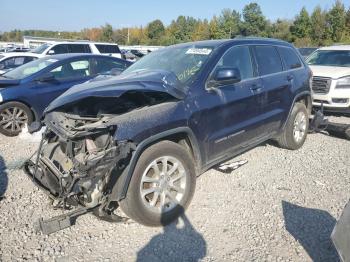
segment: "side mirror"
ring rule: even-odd
[[[38,77],[36,80],[36,81],[41,82],[50,82],[55,80],[55,79],[54,75],[50,72],[48,72],[44,74],[43,75]]]
[[[241,77],[239,69],[235,68],[223,67],[216,69],[212,78],[208,83],[208,87],[211,88],[237,83],[241,81]]]
[[[47,54],[50,55],[54,55],[55,53],[55,51],[51,49],[52,50],[49,50]]]

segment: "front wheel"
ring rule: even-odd
[[[149,226],[155,226],[166,225],[179,216],[186,208],[189,204],[194,193],[196,181],[195,169],[192,157],[187,150],[180,145],[170,141],[163,141],[149,147],[143,152],[138,161],[133,174],[126,197],[120,202],[120,206],[127,215],[134,220],[142,224]]]
[[[7,136],[15,136],[19,134],[24,126],[32,123],[33,119],[31,110],[25,105],[21,103],[17,102],[10,102],[0,105],[0,133],[1,133]]]
[[[300,148],[304,143],[306,139],[309,126],[309,119],[308,112],[304,103],[297,102],[294,106],[292,110],[291,114],[287,122],[284,130],[282,134],[276,139],[279,145],[283,148],[292,150],[296,150]]]

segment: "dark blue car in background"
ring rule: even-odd
[[[50,102],[74,85],[82,83],[101,74],[116,74],[127,68],[131,63],[125,60],[101,55],[79,54],[61,54],[42,58],[19,67],[5,74],[0,77],[0,133],[9,136],[16,136],[26,124],[30,124],[32,121],[40,119],[43,112]]]

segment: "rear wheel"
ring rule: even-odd
[[[0,133],[1,133],[7,136],[14,136],[18,135],[26,124],[29,125],[33,120],[32,112],[27,106],[21,103],[17,102],[8,102],[0,106]]]
[[[290,116],[283,132],[276,140],[280,146],[287,149],[294,150],[299,149],[304,143],[306,139],[309,126],[309,119],[308,112],[306,108],[305,104],[298,102],[294,105],[292,112]]]
[[[180,215],[189,204],[192,198],[195,188],[196,179],[195,170],[193,163],[193,159],[187,150],[178,144],[168,141],[162,141],[146,149],[142,154],[139,159],[129,186],[126,198],[120,202],[121,208],[129,217],[142,224],[149,226],[153,226],[166,225]]]

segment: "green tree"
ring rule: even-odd
[[[161,20],[157,19],[149,23],[147,27],[147,35],[150,40],[152,44],[157,44],[160,38],[164,35],[165,31],[165,28]]]
[[[256,3],[251,3],[247,5],[246,5],[243,10],[243,22],[241,25],[241,34],[245,36],[253,35],[254,36],[263,36],[267,33],[265,32],[267,23],[266,19],[261,10],[260,6]]]
[[[102,31],[101,39],[99,40],[106,42],[113,42],[113,27],[109,24],[107,23],[106,25],[101,27]]]
[[[323,45],[325,41],[327,38],[327,34],[326,29],[327,27],[326,12],[322,11],[321,7],[317,6],[314,10],[311,16],[310,22],[311,24],[310,36],[312,40],[315,45],[319,46]]]
[[[269,26],[268,35],[270,37],[278,39],[281,39],[285,41],[291,41],[292,37],[289,29],[290,29],[291,24],[292,22],[288,20],[278,19],[277,20],[277,21]]]
[[[305,7],[304,6],[297,17],[296,15],[296,17],[293,24],[290,29],[293,36],[297,38],[304,38],[309,37],[309,36],[311,29],[311,24],[309,15]]]
[[[222,10],[221,14],[218,19],[219,25],[222,31],[221,34],[222,34],[221,38],[232,38],[240,34],[240,15],[237,11],[227,8]]]
[[[341,41],[342,37],[345,32],[346,14],[344,5],[341,1],[337,0],[331,9],[327,14],[328,31],[332,40],[336,42],[337,42]]]

